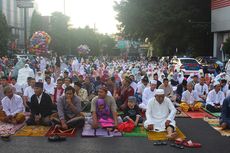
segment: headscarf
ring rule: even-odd
[[[97,115],[99,118],[100,120],[100,118],[107,119],[110,114],[110,110],[108,105],[106,104],[104,99],[98,99],[96,103],[96,111]],[[104,109],[103,110],[99,110],[99,106],[101,105],[104,105]]]

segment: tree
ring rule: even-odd
[[[223,46],[223,50],[226,54],[230,54],[230,37],[224,42]]]
[[[68,31],[69,27],[69,22],[70,18],[67,16],[59,12],[54,12],[51,17],[50,20],[50,29],[48,32],[50,35],[52,39],[50,46],[51,49],[60,53],[61,54],[68,53],[66,52],[70,51],[70,47],[69,45],[70,39]]]
[[[7,52],[8,47],[7,46],[8,42],[10,38],[10,30],[7,23],[5,16],[0,12],[0,55],[5,55]]]
[[[121,2],[115,4],[114,8],[118,13],[117,19],[119,20],[121,24],[120,26],[124,35],[133,38],[144,38],[148,37],[151,41],[153,45],[156,54],[156,51],[162,55],[173,55],[177,47],[183,55],[184,51],[189,51],[193,53],[193,55],[205,53],[211,54],[212,42],[212,37],[210,23],[210,18],[211,14],[210,7],[210,0],[167,0],[122,0]]]
[[[115,42],[114,39],[107,35],[100,34],[96,32],[95,31],[94,29],[90,28],[87,26],[84,28],[72,28],[70,24],[69,23],[70,18],[67,16],[59,12],[56,12],[51,15],[49,24],[44,24],[43,20],[41,15],[36,12],[33,13],[33,14],[31,26],[31,33],[34,33],[36,31],[41,31],[41,30],[45,31],[51,36],[51,40],[50,49],[54,51],[59,53],[59,55],[68,54],[77,54],[77,47],[81,45],[82,44],[86,44],[91,50],[91,54],[94,55],[99,55],[101,50],[103,49],[104,53],[111,51],[114,46]]]
[[[31,19],[31,23],[30,34],[32,34],[37,31],[47,31],[45,32],[49,31],[49,24],[46,24],[48,23],[43,21],[44,17],[42,17],[40,13],[38,13],[35,9],[34,11]]]

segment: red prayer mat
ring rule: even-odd
[[[208,117],[209,118],[213,118],[215,117],[211,115],[203,110],[199,110],[201,111],[191,111],[185,112],[188,116],[194,119],[198,119]]]
[[[52,126],[48,132],[47,132],[45,136],[49,137],[50,136],[56,135],[68,137],[75,137],[76,135],[76,130],[77,132],[76,128],[66,129],[68,130],[63,130],[56,126],[53,127]]]

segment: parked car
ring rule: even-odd
[[[202,57],[198,57],[196,58],[199,63],[200,64],[204,67],[203,68],[204,73],[219,73],[223,70],[224,66],[224,63],[217,59],[217,58],[209,56],[204,56]]]
[[[185,76],[189,76],[191,74],[198,75],[199,73],[203,73],[203,69],[201,65],[200,65],[196,59],[192,58],[187,58],[188,57],[184,58],[173,58],[171,61],[171,62],[174,66],[174,69],[178,71],[178,72],[181,71],[183,72]]]

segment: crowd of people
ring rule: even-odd
[[[29,125],[42,125],[49,126],[56,125],[63,129],[75,127],[83,127],[85,122],[85,112],[91,112],[89,122],[93,128],[99,128],[105,122],[111,122],[115,130],[121,122],[132,121],[136,127],[141,123],[147,130],[154,131],[167,131],[167,138],[176,138],[175,126],[176,128],[175,116],[179,107],[184,112],[191,111],[199,111],[202,107],[211,112],[222,112],[220,123],[223,129],[230,128],[230,91],[229,83],[230,79],[227,74],[223,72],[215,76],[211,74],[190,74],[190,76],[184,76],[183,72],[175,70],[174,67],[163,61],[150,61],[142,59],[134,60],[125,60],[117,58],[111,59],[105,57],[99,58],[78,58],[74,57],[66,60],[58,56],[51,58],[41,57],[31,60],[21,60],[17,62],[11,62],[6,56],[0,60],[1,65],[6,65],[0,67],[0,121],[8,123],[18,124],[25,121]],[[30,112],[29,119],[26,120],[25,112]],[[120,116],[117,112],[122,112]]]

